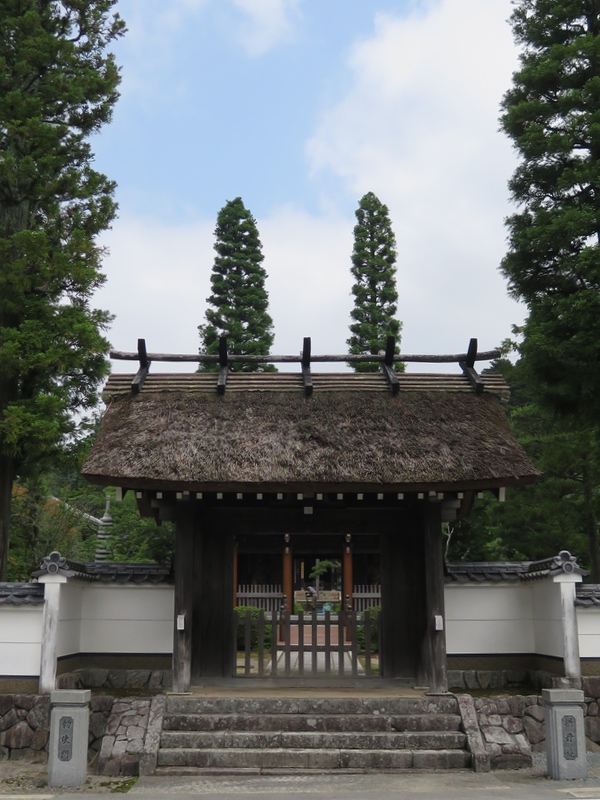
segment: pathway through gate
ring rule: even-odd
[[[234,630],[237,654],[235,677],[337,677],[372,677],[379,674],[379,617],[374,619],[368,614],[361,614],[353,610],[338,614],[329,612],[291,615],[288,611],[276,612],[258,610],[254,613],[248,611],[237,615]]]

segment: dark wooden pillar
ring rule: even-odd
[[[422,539],[418,512],[404,514],[399,519],[397,529],[381,534],[381,575],[382,611],[380,653],[383,677],[390,678],[404,677],[415,680],[417,676],[424,623],[424,605]]]
[[[175,576],[174,609],[173,673],[173,691],[178,692],[189,692],[191,681],[193,614],[193,579],[194,557],[194,514],[192,505],[178,504],[176,516],[175,552],[174,566]]]
[[[233,632],[233,585],[234,537],[219,520],[217,515],[206,513],[200,517],[194,556],[194,633],[192,667],[192,682],[199,683],[205,678],[233,677],[235,655]]]
[[[233,605],[235,608],[238,604],[238,550],[237,543],[234,543],[233,556]]]
[[[283,556],[283,576],[282,585],[283,593],[286,597],[288,610],[293,614],[294,603],[293,580],[293,558],[289,534],[286,534]]]
[[[342,604],[343,608],[345,608],[347,598],[350,606],[352,607],[353,601],[353,560],[352,547],[350,539],[350,535],[347,535],[344,543],[342,565],[342,593],[343,591]]]
[[[423,536],[425,564],[425,589],[426,625],[424,633],[422,653],[422,668],[431,692],[444,692],[448,691],[447,675],[444,588],[443,559],[443,543],[441,527],[441,504],[428,504],[424,516]]]

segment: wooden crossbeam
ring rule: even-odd
[[[480,375],[474,370],[474,364],[477,359],[478,340],[475,338],[471,338],[469,344],[467,354],[464,360],[459,361],[459,365],[475,392],[480,394],[484,389],[484,382]]]
[[[398,394],[399,388],[399,384],[397,376],[393,367],[394,361],[395,340],[393,336],[388,336],[387,338],[384,359],[381,365],[383,373],[387,380],[393,395]]]
[[[147,353],[145,339],[138,339],[138,350],[139,368],[131,384],[131,391],[135,394],[139,393],[148,374],[151,362],[148,358]]]
[[[311,337],[304,337],[303,342],[302,358],[301,365],[305,396],[308,397],[312,395],[313,391],[313,387],[310,364],[311,360]]]
[[[217,391],[219,395],[224,395],[226,387],[228,370],[227,337],[221,337],[219,340],[219,371],[217,387]]]

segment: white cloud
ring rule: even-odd
[[[231,0],[234,6],[245,15],[245,19],[238,25],[237,37],[249,56],[261,56],[281,42],[289,40],[293,32],[293,17],[300,4],[301,0]]]
[[[508,212],[506,183],[516,164],[509,143],[498,131],[499,102],[510,81],[517,57],[507,20],[510,13],[510,0],[441,0],[405,17],[377,15],[374,36],[355,45],[348,61],[351,82],[345,96],[325,112],[306,149],[314,180],[319,182],[334,174],[357,199],[368,190],[375,191],[390,209],[399,248],[399,317],[404,320],[403,350],[439,352],[447,341],[449,348],[462,349],[473,334],[487,350],[510,334],[510,323],[521,321],[522,311],[507,298],[504,281],[496,271],[505,249],[503,219]]]

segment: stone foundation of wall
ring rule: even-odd
[[[172,670],[167,670],[86,668],[64,673],[58,676],[56,683],[58,689],[105,689],[109,694],[111,689],[135,689],[155,691],[159,692],[171,689],[172,685]]]

